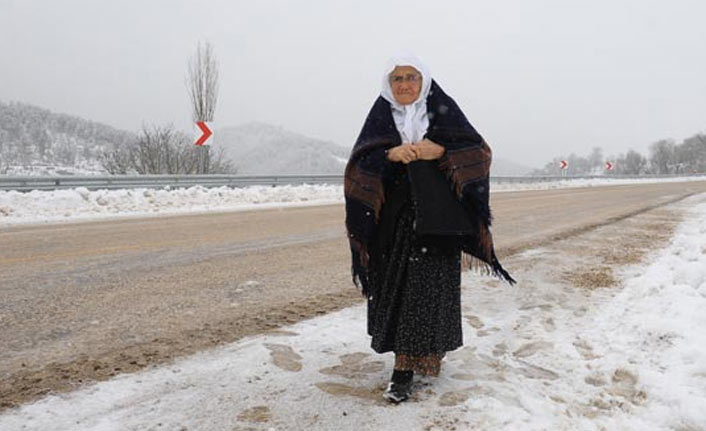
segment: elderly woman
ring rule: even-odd
[[[444,354],[462,346],[462,334],[460,288],[462,251],[472,260],[477,259],[496,275],[515,283],[496,258],[491,237],[488,179],[491,156],[490,148],[469,122],[454,100],[444,93],[420,60],[411,56],[401,56],[391,60],[384,74],[381,93],[370,111],[350,157],[345,173],[346,223],[352,255],[353,278],[368,300],[368,332],[372,337],[372,347],[377,353],[395,352],[394,372],[384,396],[397,404],[410,396],[414,373],[438,376]],[[421,231],[419,223],[424,212],[434,214],[440,223],[466,225],[449,231]],[[442,183],[441,188],[431,189],[433,182],[417,176],[415,168],[432,163],[432,176],[437,175]],[[435,208],[435,196],[450,195],[450,205]],[[461,208],[461,220],[449,216],[454,205]],[[423,196],[432,196],[431,202]]]

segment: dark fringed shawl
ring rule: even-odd
[[[512,284],[516,282],[502,267],[496,256],[490,231],[491,217],[489,202],[489,174],[492,155],[490,148],[470,123],[453,99],[444,93],[433,80],[427,100],[429,124],[425,137],[445,147],[445,154],[439,161],[439,167],[445,174],[460,201],[464,204],[472,221],[479,228],[473,234],[464,236],[462,243],[463,252],[483,262],[489,271]],[[375,234],[385,194],[385,185],[392,175],[393,162],[387,160],[386,150],[401,144],[401,139],[394,123],[390,103],[380,96],[370,111],[353,149],[345,170],[344,190],[346,206],[346,224],[352,256],[352,270],[354,283],[360,282],[365,297],[369,292],[367,274],[369,246]]]

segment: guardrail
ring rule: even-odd
[[[206,175],[136,175],[134,176],[24,176],[20,177],[0,176],[0,190],[6,191],[11,190],[25,192],[35,190],[53,190],[83,187],[90,190],[109,189],[164,188],[183,188],[197,186],[208,187],[244,187],[254,185],[276,186],[281,185],[322,184],[343,184],[343,175],[296,175],[262,176]],[[633,179],[672,178],[685,177],[685,175],[658,175],[626,176],[613,175],[609,176],[491,176],[491,182],[495,184],[506,183],[518,183],[558,181],[570,179]],[[695,174],[688,177],[701,176],[706,180],[706,174]]]
[[[209,187],[244,187],[252,185],[262,185],[271,186],[291,184],[342,184],[342,175],[313,175],[303,176],[293,175],[271,176],[241,176],[219,175],[137,175],[135,176],[63,176],[41,177],[0,177],[0,190],[30,191],[35,190],[55,190],[82,187],[92,190],[105,189],[168,188],[184,188],[196,186]]]

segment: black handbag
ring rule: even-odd
[[[412,197],[415,205],[415,232],[420,235],[465,235],[477,231],[466,208],[458,199],[451,185],[439,168],[437,160],[417,160],[407,165]]]

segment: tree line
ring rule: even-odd
[[[568,162],[568,174],[576,175],[673,175],[706,173],[706,134],[698,133],[678,143],[670,139],[659,140],[650,145],[646,156],[632,149],[622,154],[605,157],[602,147],[594,147],[588,156],[581,156],[573,153],[568,156],[557,157],[540,169],[535,170],[531,175],[561,175],[560,165],[562,160]],[[606,161],[613,165],[611,170],[606,169]]]

